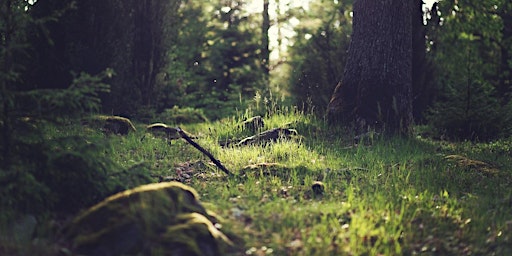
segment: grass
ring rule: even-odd
[[[322,121],[309,114],[289,109],[264,115],[265,128],[286,127],[296,129],[301,136],[255,145],[221,147],[219,143],[230,139],[240,139],[253,134],[238,125],[245,118],[251,116],[250,112],[215,122],[181,126],[199,138],[194,140],[208,150],[236,175],[228,177],[211,163],[209,159],[183,140],[177,140],[170,142],[145,134],[144,124],[136,124],[137,132],[124,136],[106,136],[110,145],[106,153],[119,167],[126,168],[143,163],[149,166],[150,174],[155,179],[178,179],[196,189],[207,207],[223,218],[222,229],[237,245],[229,250],[230,255],[473,255],[506,255],[512,253],[512,140],[506,139],[491,143],[481,143],[436,141],[418,136],[410,138],[393,138],[369,137],[358,145],[353,145],[353,134],[342,129],[329,127]],[[100,132],[74,127],[67,132],[100,136]],[[323,192],[314,191],[313,184],[319,181],[325,186]]]
[[[353,145],[350,134],[342,130],[327,127],[322,121],[296,111],[285,111],[264,117],[266,128],[281,127],[295,128],[301,136],[295,139],[240,147],[220,147],[218,141],[241,138],[249,134],[238,126],[243,117],[229,118],[216,122],[181,127],[198,136],[197,142],[206,148],[237,176],[229,178],[210,164],[208,159],[183,141],[173,141],[171,145],[162,140],[154,138],[141,142],[142,130],[125,138],[115,138],[112,145],[113,158],[124,166],[143,161],[152,163],[154,175],[176,176],[176,168],[184,163],[201,163],[191,167],[192,177],[183,181],[196,189],[208,206],[224,218],[222,230],[231,236],[237,246],[230,251],[234,255],[380,255],[447,254],[458,255],[481,254],[512,254],[512,236],[511,140],[505,140],[489,144],[453,143],[430,140],[426,138],[371,138],[359,145]],[[446,157],[450,155],[459,155],[474,161],[478,160],[492,168],[492,173],[483,168]],[[315,181],[322,181],[325,187],[324,194],[316,194],[311,187]]]

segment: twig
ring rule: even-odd
[[[219,160],[218,160],[210,153],[205,149],[195,142],[179,127],[176,128],[181,137],[187,141],[190,144],[207,156],[208,156],[211,161],[214,162],[217,167],[218,167],[225,173],[229,176],[233,176],[233,174],[222,165]]]

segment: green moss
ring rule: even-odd
[[[208,120],[204,113],[202,109],[197,109],[186,107],[188,108],[180,108],[176,106],[172,108],[166,109],[157,117],[162,121],[166,123],[175,124],[188,124],[195,123],[208,122]]]
[[[181,137],[176,128],[172,127],[169,126],[163,123],[154,123],[147,126],[146,125],[146,130],[153,135],[158,137],[162,137],[169,140],[182,138]]]
[[[173,250],[196,252],[201,248],[200,242],[207,242],[213,251],[211,255],[220,255],[216,243],[220,241],[229,241],[212,224],[213,217],[208,214],[206,210],[198,200],[198,195],[192,188],[177,182],[168,182],[145,185],[113,195],[84,212],[72,221],[65,233],[65,237],[71,241],[73,251],[88,255],[111,255],[154,252],[152,251],[168,251],[172,240],[177,244]]]
[[[128,118],[117,116],[97,115],[90,117],[83,121],[83,123],[92,127],[100,129],[107,133],[112,133],[116,134],[125,135],[131,132],[135,132],[136,129],[132,122]]]

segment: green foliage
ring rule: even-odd
[[[48,159],[43,169],[37,170],[35,174],[38,179],[43,185],[47,187],[50,192],[44,196],[50,201],[48,206],[50,210],[60,212],[73,213],[100,200],[114,191],[114,184],[108,184],[108,176],[114,166],[108,157],[99,155],[98,150],[105,146],[84,143],[81,138],[66,137],[63,142],[59,142],[51,148],[58,148],[54,151],[47,150],[46,154]],[[63,147],[69,150],[58,150]]]
[[[206,71],[202,62],[208,28],[208,19],[206,15],[205,2],[200,3],[196,1],[186,1],[178,11],[178,16],[181,21],[178,25],[177,29],[179,33],[175,39],[175,43],[169,48],[167,53],[168,63],[165,69],[167,76],[161,93],[158,98],[158,111],[168,108],[175,106],[192,106],[197,103],[188,95],[200,90],[200,85],[204,83],[204,76]]]
[[[73,213],[96,202],[117,191],[152,181],[146,169],[141,167],[135,168],[131,167],[130,172],[124,171],[112,161],[108,149],[108,145],[99,131],[90,131],[88,135],[82,132],[81,136],[76,135],[82,128],[72,131],[65,131],[70,127],[43,122],[33,122],[26,124],[29,128],[21,128],[13,133],[11,166],[1,169],[1,183],[5,184],[0,191],[1,196],[0,204],[1,208],[10,210],[2,213],[18,212],[32,214],[39,216],[53,212],[66,213]],[[22,136],[30,131],[29,136]]]
[[[76,78],[71,75],[75,72],[97,73],[106,68],[114,70],[117,75],[110,80],[111,94],[101,96],[102,108],[105,112],[147,120],[157,113],[175,106],[203,109],[209,118],[218,118],[234,113],[236,108],[241,109],[257,90],[263,90],[265,86],[263,68],[260,62],[260,27],[254,25],[260,21],[259,15],[244,10],[244,1],[193,2],[180,0],[159,2],[147,1],[111,1],[107,3],[100,1],[61,1],[49,0],[30,4],[25,1],[14,2],[12,11],[19,12],[18,18],[24,18],[13,28],[5,27],[5,31],[21,31],[5,38],[15,38],[16,44],[11,45],[25,50],[11,53],[4,58],[4,64],[12,70],[3,75],[24,78],[16,81],[16,89],[25,91],[35,89],[41,94],[47,89],[65,88]],[[56,104],[44,97],[37,99],[43,104]],[[26,94],[27,101],[32,102],[33,95]],[[5,21],[6,26],[14,23]],[[57,102],[64,103],[65,97]]]
[[[245,1],[216,1],[209,3],[189,3],[180,9],[180,16],[183,20],[177,42],[169,51],[170,62],[167,70],[169,77],[162,96],[161,109],[177,106],[202,109],[209,119],[217,119],[234,114],[236,109],[243,109],[246,102],[252,98],[257,90],[264,90],[264,69],[260,62],[259,27],[254,28],[254,24],[259,21],[254,14],[248,13],[243,9]]]
[[[322,1],[312,2],[311,10],[306,11],[301,9],[295,10],[295,14],[301,21],[301,25],[295,28],[297,35],[294,43],[290,50],[290,59],[288,64],[293,67],[290,71],[288,84],[291,84],[291,91],[297,105],[312,109],[314,108],[316,113],[322,115],[328,104],[335,86],[340,80],[343,73],[352,28],[350,13],[352,8],[351,3],[344,1],[326,3]]]
[[[447,87],[457,87],[460,89],[451,88],[450,92],[443,91],[444,99],[438,100],[426,115],[432,129],[437,137],[441,136],[450,139],[461,139],[480,140],[487,141],[510,135],[512,131],[512,125],[511,104],[502,106],[495,96],[493,87],[489,84],[479,85],[466,85],[467,89],[464,85],[447,85]],[[459,93],[461,89],[471,90],[471,95]]]
[[[202,109],[196,109],[188,107],[184,108],[179,108],[178,106],[174,106],[174,107],[170,109],[166,109],[158,115],[158,119],[163,122],[170,124],[182,124],[199,123],[208,121]]]
[[[38,116],[47,118],[51,117],[54,118],[72,117],[82,113],[98,112],[101,108],[100,94],[110,93],[110,85],[104,83],[104,80],[113,76],[113,71],[108,69],[98,75],[94,76],[84,73],[82,73],[74,79],[70,87],[66,89],[45,89],[17,92],[15,100],[17,102],[16,109],[25,115],[32,116]]]
[[[72,79],[70,73],[77,72],[97,73],[105,68],[112,68],[118,75],[111,80],[112,93],[107,97],[103,97],[103,109],[111,113],[122,114],[134,114],[139,106],[155,107],[165,79],[165,73],[162,69],[166,63],[166,53],[172,44],[178,32],[175,29],[179,21],[176,13],[182,1],[108,1],[52,1],[37,1],[28,14],[32,17],[46,17],[69,3],[74,2],[74,7],[61,15],[58,20],[44,24],[42,31],[40,26],[30,27],[28,41],[30,45],[30,58],[21,58],[27,68],[23,75],[28,89],[41,88],[63,88],[70,84]]]
[[[1,225],[12,220],[18,214],[34,214],[38,219],[57,213],[72,213],[128,186],[151,181],[146,172],[136,180],[126,178],[126,174],[119,173],[112,177],[112,173],[117,167],[105,153],[107,147],[102,138],[83,134],[79,137],[66,129],[83,115],[99,111],[101,107],[101,98],[110,91],[110,85],[103,82],[114,75],[113,70],[107,69],[98,75],[93,76],[83,72],[69,81],[72,85],[65,89],[46,89],[63,87],[61,78],[72,70],[68,69],[62,73],[42,72],[40,68],[58,68],[60,64],[42,62],[41,56],[47,53],[54,53],[53,49],[33,54],[32,50],[43,45],[51,47],[62,42],[60,38],[52,39],[58,19],[73,5],[69,2],[59,4],[45,2],[34,5],[25,1],[2,1],[0,20],[0,41],[2,46],[0,53],[0,92],[2,103],[0,107],[0,129],[1,133],[0,142],[1,155],[0,182],[3,186],[0,190]],[[37,82],[32,75],[44,73],[44,78]],[[50,57],[44,61],[64,60]],[[26,61],[29,54],[31,62]]]
[[[430,25],[428,56],[435,62],[437,91],[437,102],[429,112],[428,119],[431,125],[436,132],[453,139],[490,140],[510,135],[512,130],[512,120],[510,100],[510,73],[512,66],[509,62],[511,50],[507,42],[512,40],[512,33],[504,27],[510,26],[507,14],[512,6],[506,1],[478,1],[466,0],[464,1],[443,1],[439,3],[439,9],[434,10],[435,15],[440,15],[441,19],[433,19]]]
[[[47,206],[47,200],[46,196],[51,193],[48,188],[34,177],[34,174],[25,170],[11,171],[1,169],[0,180],[3,185],[0,192],[2,199],[0,205],[3,210],[0,216],[1,221],[12,220],[19,212],[26,213],[38,212],[39,213],[44,213],[48,211]]]
[[[510,254],[512,246],[510,219],[512,151],[510,139],[497,140],[491,143],[451,143],[419,138],[381,138],[376,134],[356,146],[351,131],[329,127],[309,111],[305,114],[297,108],[279,106],[266,88],[264,70],[260,60],[258,15],[244,12],[243,1],[162,1],[79,1],[75,7],[68,1],[37,1],[34,6],[25,1],[8,0],[0,2],[0,151],[0,228],[21,214],[33,214],[41,224],[37,230],[49,224],[44,217],[60,219],[91,205],[116,192],[159,180],[177,179],[192,185],[213,210],[224,218],[222,230],[236,242],[231,254],[348,255],[443,254]],[[509,97],[510,65],[510,35],[506,15],[512,6],[506,1],[465,1],[441,1],[441,21],[429,33],[429,56],[436,64],[437,102],[430,112],[430,124],[449,137],[485,140],[510,134],[512,108]],[[298,102],[322,111],[341,73],[349,38],[351,1],[315,1],[308,13],[291,9],[291,15],[301,20],[289,58],[293,72],[290,76]],[[124,136],[108,136],[81,124],[80,117],[99,111],[101,105],[109,111],[134,113],[144,121],[156,120],[168,123],[184,123],[184,129],[198,136],[196,141],[220,160],[236,177],[228,178],[195,149],[182,140],[171,142],[145,135],[144,128]],[[243,139],[254,132],[241,128],[242,121],[256,114],[263,115],[266,130],[279,127],[296,129],[299,135],[292,139],[281,138],[276,141],[239,147],[221,147],[219,142]],[[190,240],[173,234],[194,234],[188,227],[196,225],[213,228],[195,216],[185,215],[178,220],[183,226],[169,229],[153,241],[182,243]],[[13,255],[28,252],[50,234],[43,231],[24,245],[0,244],[0,254]],[[118,74],[110,80],[112,95],[106,95],[109,89],[105,81],[113,75],[112,69],[93,75],[109,66]],[[316,193],[314,184],[324,183],[323,193]],[[89,72],[73,77],[71,70]],[[69,7],[78,8],[69,12],[60,12]],[[203,122],[205,115],[214,122]]]

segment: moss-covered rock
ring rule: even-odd
[[[169,141],[178,139],[182,138],[179,132],[177,127],[172,127],[163,123],[154,123],[147,126],[146,127],[146,131],[156,137],[164,138],[165,139]],[[182,130],[187,136],[193,139],[196,139],[197,137],[183,130]]]
[[[250,118],[249,118],[244,121],[243,121],[241,125],[243,130],[247,130],[252,132],[253,133],[258,132],[262,130],[264,126],[264,121],[262,117],[260,116],[255,116]]]
[[[175,127],[171,127],[163,123],[155,123],[148,125],[146,128],[147,132],[148,132],[158,137],[162,137],[169,140],[177,139],[181,138],[180,134],[179,134],[177,129]]]
[[[86,124],[94,128],[99,128],[106,133],[126,135],[130,132],[134,131],[135,133],[136,129],[132,122],[128,118],[117,116],[95,115],[84,120],[84,124]]]
[[[202,109],[197,109],[186,107],[188,108],[181,108],[174,106],[175,107],[166,109],[157,117],[167,123],[185,124],[198,123],[207,122],[208,120],[204,113]]]
[[[70,247],[73,252],[86,255],[134,255],[138,254],[149,255],[221,255],[222,248],[231,242],[213,225],[214,218],[200,203],[196,192],[191,188],[181,183],[175,182],[167,182],[145,185],[116,194],[89,209],[74,219],[64,231],[65,239],[71,243]]]
[[[121,135],[126,135],[131,131],[135,132],[137,130],[136,129],[130,120],[127,118],[122,117],[118,116],[107,116],[105,119],[105,124],[103,127],[104,131],[108,133],[120,134]]]
[[[275,128],[273,129],[264,131],[258,134],[243,139],[237,143],[238,146],[249,145],[260,143],[274,142],[278,140],[279,138],[284,139],[290,139],[298,136],[298,132],[297,131],[293,129],[279,128]]]

